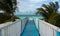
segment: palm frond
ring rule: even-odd
[[[50,2],[49,5],[43,4],[42,7],[44,8],[38,8],[37,11],[38,9],[37,14],[41,14],[45,17],[49,18],[50,17],[52,13],[56,13],[57,12],[59,7],[58,2],[52,3],[54,2]]]

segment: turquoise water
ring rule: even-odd
[[[22,32],[21,36],[39,36],[39,33],[35,26],[35,24],[33,20],[29,21],[27,22],[29,23],[27,23],[23,33]]]
[[[42,15],[17,15],[17,17],[23,18],[27,17],[32,18],[38,18],[42,19],[43,18]]]

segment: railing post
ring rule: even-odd
[[[0,28],[0,36],[2,36],[2,30]]]
[[[38,32],[39,30],[39,19],[38,21]]]
[[[21,34],[22,32],[22,19],[21,21]]]

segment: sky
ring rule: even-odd
[[[49,2],[53,2],[58,1],[60,6],[60,0],[17,0],[17,9],[15,14],[18,15],[34,15],[35,14],[37,10],[35,10],[43,5],[41,4],[49,4]],[[60,9],[59,8],[59,10],[60,10]]]

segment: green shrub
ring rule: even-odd
[[[60,16],[58,16],[56,17],[56,21],[55,25],[59,27],[60,27]]]
[[[11,21],[15,21],[15,19],[20,19],[18,17],[14,16],[14,17],[10,15],[5,15],[7,14],[0,13],[0,24],[3,23]]]
[[[3,14],[4,13],[0,13],[0,23],[3,23],[9,20],[10,21],[11,20],[11,16]]]
[[[48,22],[56,26],[60,27],[60,15],[57,13],[52,13],[52,16],[51,14],[48,20]]]

